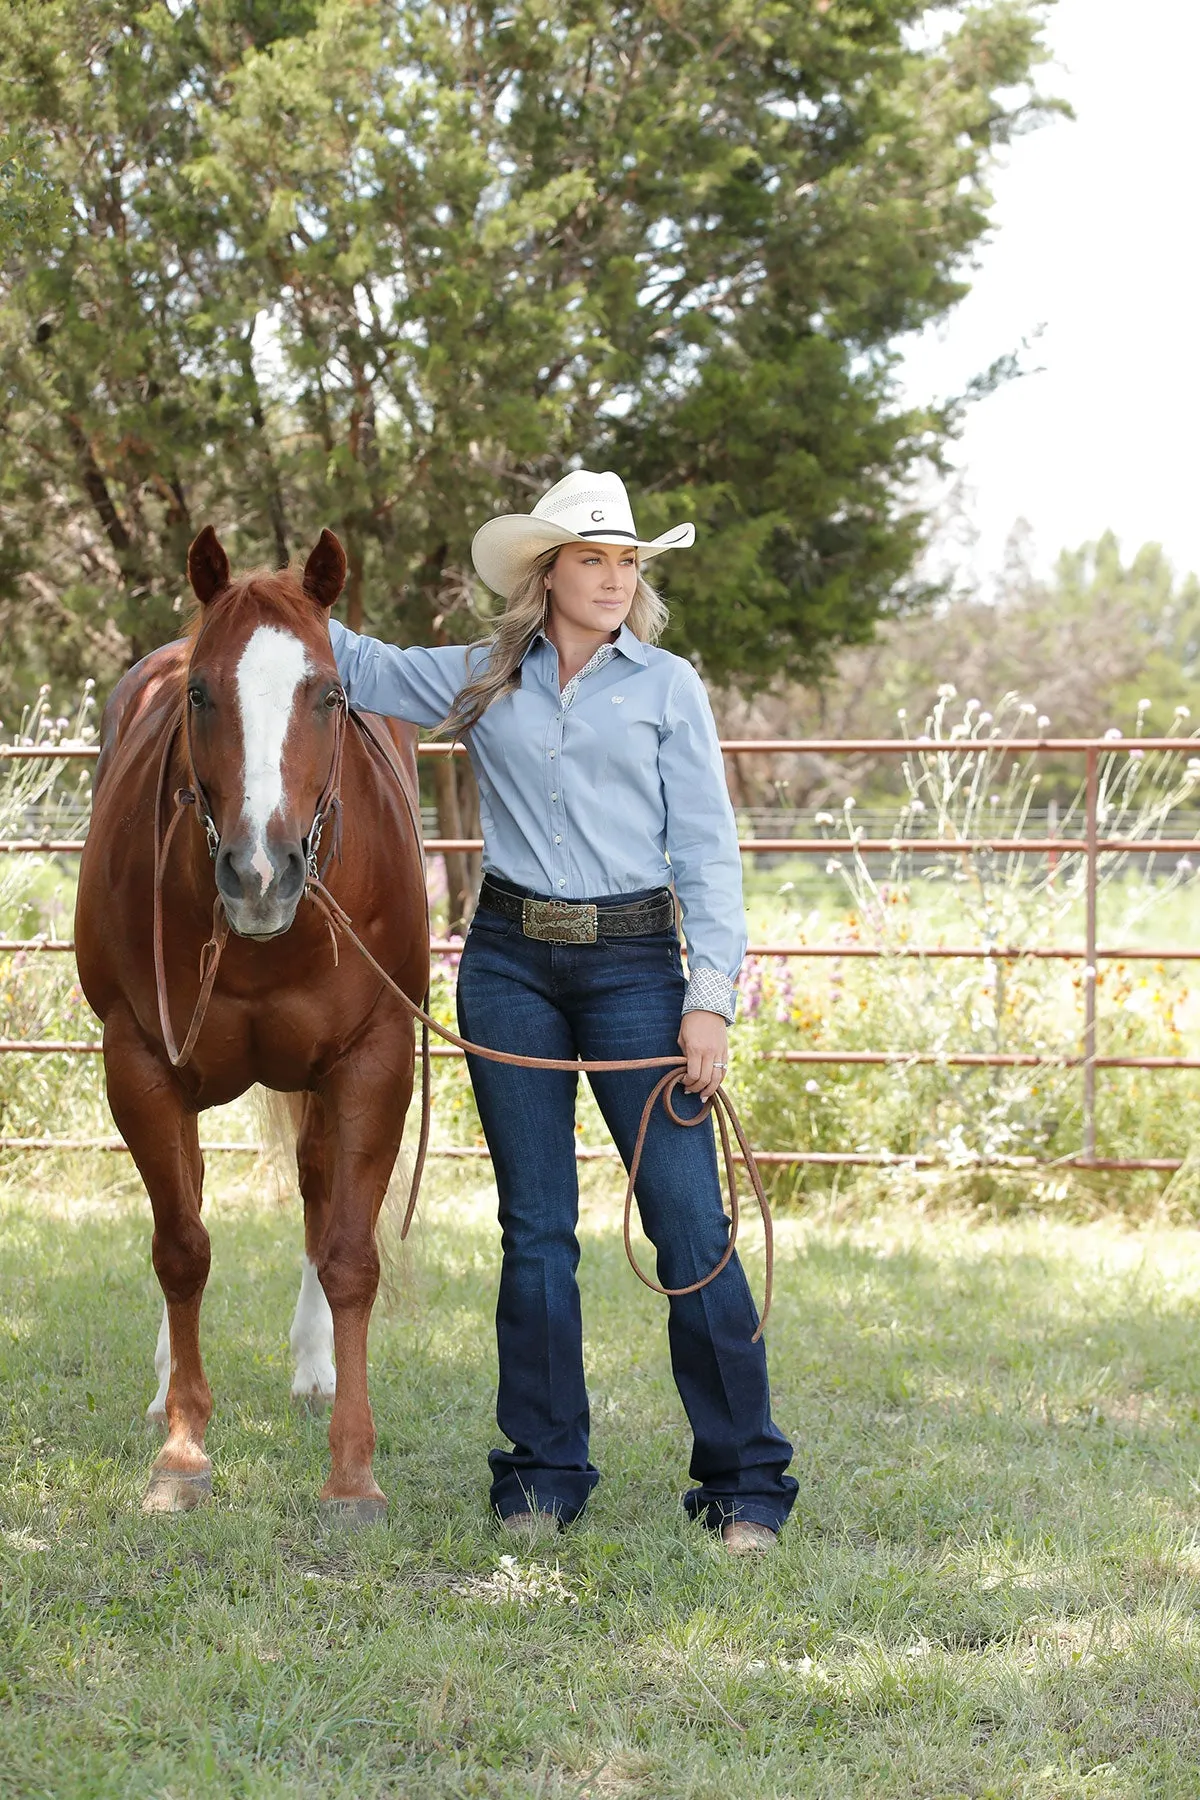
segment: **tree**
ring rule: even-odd
[[[1097,736],[1114,727],[1129,736],[1141,721],[1146,734],[1187,734],[1200,719],[1200,582],[1194,574],[1177,575],[1159,544],[1144,544],[1126,564],[1114,533],[1060,555],[1049,578],[1037,576],[1026,561],[1024,533],[1019,526],[1010,542],[1004,578],[993,602],[971,593],[941,605],[933,616],[888,620],[871,643],[844,651],[830,677],[806,690],[778,683],[773,692],[749,697],[729,692],[718,701],[718,714],[727,736],[877,738],[920,733],[944,683],[957,688],[956,720],[969,699],[986,712],[1012,694],[1031,706],[1030,731],[1040,714],[1044,733],[1058,737]],[[785,782],[791,803],[820,805],[837,796],[896,781],[895,761],[863,755],[854,759],[809,757],[801,769],[785,757],[772,769],[759,760],[737,772],[740,804],[770,805],[775,783]],[[1039,764],[1047,794],[1055,784],[1070,792],[1078,778],[1078,762],[1068,758],[1060,766],[1045,758]]]
[[[933,14],[916,0],[508,0],[0,0],[6,116],[41,158],[36,174],[73,203],[60,243],[8,258],[0,274],[0,416],[6,459],[0,502],[0,604],[41,585],[94,644],[124,639],[134,652],[176,630],[185,539],[207,517],[218,517],[240,560],[278,560],[328,522],[347,540],[349,617],[406,640],[478,634],[480,597],[467,572],[470,535],[490,513],[522,508],[573,459],[626,472],[649,527],[689,514],[703,527],[703,551],[667,572],[680,623],[673,638],[712,675],[752,685],[778,672],[806,676],[922,591],[911,575],[923,521],[904,484],[954,428],[954,413],[899,410],[892,387],[892,340],[945,312],[965,290],[964,262],[987,225],[986,171],[993,148],[1047,114],[1028,85],[1041,51],[1042,0],[990,0]],[[442,823],[455,827],[447,768]]]

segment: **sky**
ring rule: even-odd
[[[1022,361],[1037,370],[974,405],[952,456],[958,471],[955,494],[933,546],[933,562],[989,590],[1014,524],[1023,518],[1033,530],[1027,547],[1035,568],[1046,570],[1059,551],[1115,530],[1128,557],[1142,542],[1158,541],[1179,570],[1200,570],[1196,440],[1200,425],[1200,205],[1200,127],[1194,98],[1200,61],[1200,0],[1058,0],[1046,34],[1054,58],[1038,78],[1042,90],[1069,99],[1077,119],[1054,121],[1006,149],[992,180],[995,230],[979,254],[971,293],[946,321],[905,343],[904,386],[915,402],[957,393],[999,356],[1029,342]]]

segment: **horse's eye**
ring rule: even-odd
[[[344,695],[340,689],[334,689],[327,694],[324,704],[327,709],[334,710],[340,707],[344,702]]]
[[[191,685],[188,690],[188,700],[191,707],[198,710],[205,705],[205,697],[203,689],[196,685]]]

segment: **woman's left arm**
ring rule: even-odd
[[[722,754],[707,694],[695,670],[685,664],[669,695],[660,737],[659,766],[666,809],[666,846],[683,917],[690,971],[679,1041],[689,1063],[684,1087],[707,1097],[719,1084],[727,1054],[727,1027],[735,1018],[736,981],[747,946],[741,863],[735,819],[726,784]]]

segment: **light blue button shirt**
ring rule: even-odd
[[[691,975],[683,1010],[711,1009],[733,1019],[736,980],[746,948],[741,862],[716,729],[703,683],[687,660],[642,642],[626,627],[560,692],[557,649],[539,632],[522,662],[520,688],[493,703],[464,739],[479,784],[484,869],[540,894],[568,899],[615,896],[673,882],[681,907]],[[358,635],[331,620],[330,633],[338,670],[352,706],[429,727],[442,723],[466,681],[480,671],[488,655],[487,645],[401,648]]]

